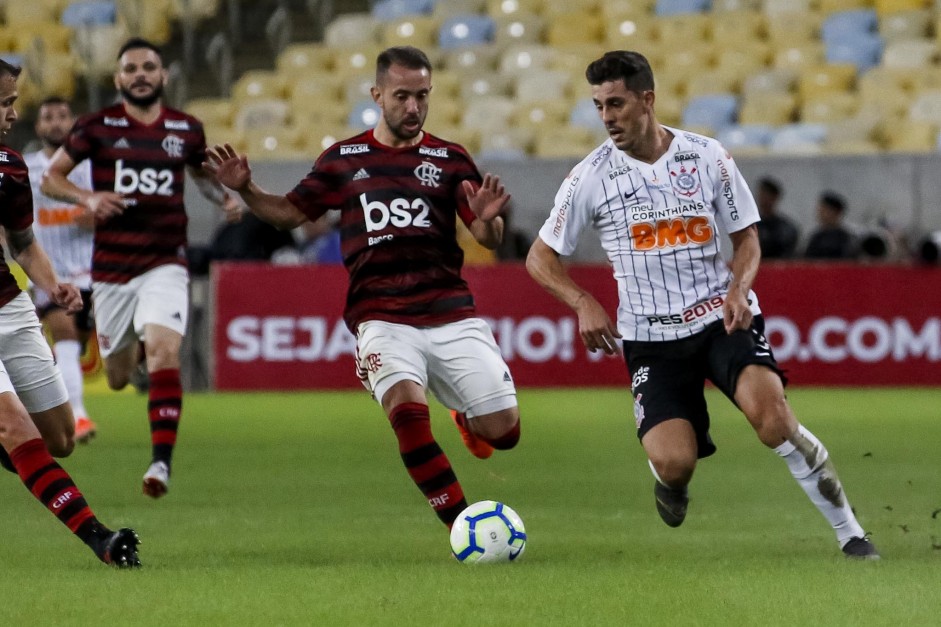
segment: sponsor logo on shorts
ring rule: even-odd
[[[632,378],[632,390],[636,390],[640,385],[648,381],[649,377],[649,366],[642,366],[635,372]]]
[[[638,394],[634,400],[634,411],[636,428],[640,428],[643,421],[645,417],[644,410],[642,403],[643,394]]]

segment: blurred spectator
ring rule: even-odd
[[[759,180],[756,201],[761,219],[757,226],[762,257],[766,259],[776,259],[794,257],[799,237],[798,229],[793,221],[778,212],[778,204],[783,194],[780,183],[776,180],[769,177],[765,177]]]
[[[314,221],[305,221],[299,228],[303,235],[299,246],[301,263],[312,264],[342,264],[343,260],[340,245],[340,237],[339,230],[329,213]]]
[[[844,223],[844,215],[846,211],[846,200],[840,195],[831,191],[826,191],[820,197],[817,207],[818,228],[811,234],[804,256],[809,259],[855,259],[858,255],[858,242],[856,237],[853,233]]]
[[[296,244],[290,231],[282,231],[261,220],[249,212],[227,214],[227,220],[216,231],[211,241],[209,253],[211,261],[233,261],[270,260],[277,250],[284,248],[294,248]]]
[[[504,233],[502,243],[494,250],[499,261],[516,261],[525,259],[533,240],[527,234],[520,230],[513,228],[512,223],[512,208],[509,204],[502,215],[504,222]]]

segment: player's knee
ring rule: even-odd
[[[119,391],[123,389],[128,385],[130,378],[127,373],[108,370],[106,374],[107,382],[110,389],[115,391]]]
[[[688,484],[692,478],[696,462],[696,455],[689,455],[682,451],[671,451],[659,455],[655,458],[650,459],[658,476],[662,482],[670,486],[683,486]]]
[[[753,426],[760,441],[770,448],[776,448],[785,442],[796,430],[796,423],[789,409],[786,401],[783,397],[764,404],[748,414],[749,421]]]
[[[75,442],[73,438],[65,434],[57,434],[57,435],[43,439],[49,452],[53,457],[62,458],[70,456],[74,450]]]
[[[487,442],[497,450],[508,450],[513,448],[518,444],[520,437],[520,421],[517,416],[511,427],[500,436],[493,438],[487,438]]]

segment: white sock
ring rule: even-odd
[[[773,450],[786,461],[793,476],[817,508],[830,523],[835,531],[841,547],[852,537],[864,537],[864,532],[853,513],[826,449],[815,436],[801,425],[791,439]]]
[[[83,401],[83,378],[80,361],[81,351],[80,343],[76,340],[64,340],[55,343],[53,349],[56,356],[57,363],[62,375],[75,418],[88,417]]]

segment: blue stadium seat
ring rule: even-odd
[[[723,146],[733,152],[738,148],[768,147],[774,134],[774,129],[771,125],[757,124],[732,125],[717,133],[717,138]]]
[[[71,3],[66,7],[61,16],[60,21],[63,25],[74,27],[115,24],[117,16],[117,9],[115,3],[110,0],[80,0]]]
[[[387,22],[396,20],[403,17],[424,14],[431,14],[434,7],[434,0],[381,0],[373,5],[371,13],[378,21]]]
[[[878,27],[878,17],[876,11],[872,9],[860,9],[837,12],[830,15],[825,19],[821,27],[821,38],[826,43],[835,40],[842,40],[875,32]]]
[[[682,120],[683,126],[704,126],[720,130],[734,123],[737,117],[738,105],[737,97],[732,94],[710,94],[691,98],[683,111]]]
[[[602,126],[596,106],[591,98],[581,98],[573,105],[570,115],[569,121],[570,125],[595,130]]]
[[[439,46],[443,49],[452,49],[467,46],[484,44],[493,40],[495,32],[495,22],[491,17],[482,15],[469,14],[456,16],[446,20],[439,29]]]
[[[703,13],[710,10],[712,2],[711,0],[657,0],[655,10],[656,15],[665,16],[693,13]]]
[[[378,121],[381,115],[381,111],[377,104],[371,99],[364,99],[355,103],[352,107],[348,117],[347,127],[358,130],[363,131],[374,127]]]
[[[827,63],[835,64],[844,63],[851,63],[856,66],[858,75],[873,67],[879,65],[882,57],[884,46],[882,38],[877,33],[865,33],[848,37],[834,38],[826,43],[825,51]]]

